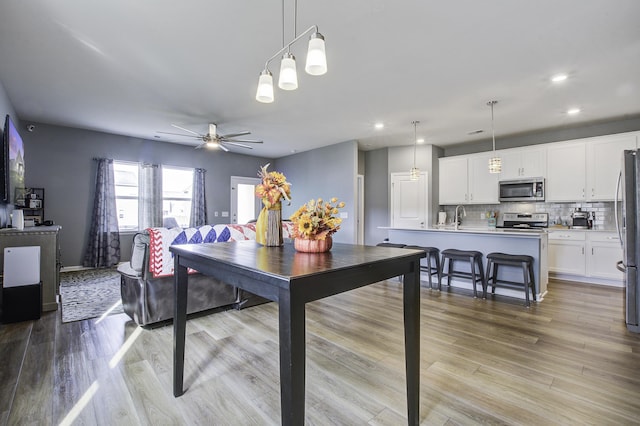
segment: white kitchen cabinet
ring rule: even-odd
[[[587,200],[592,201],[614,201],[617,178],[621,167],[622,154],[625,149],[636,149],[636,133],[624,133],[626,134],[604,136],[587,140],[586,144],[587,164],[587,172],[586,176],[587,180]]]
[[[548,254],[548,267],[550,272],[567,274],[584,276],[586,272],[585,265],[585,232],[565,231],[555,231],[549,233],[548,243],[549,247]]]
[[[548,202],[561,202],[586,200],[585,186],[586,172],[586,160],[585,141],[571,142],[551,144],[547,149],[547,172],[545,200]]]
[[[491,174],[488,170],[488,162],[493,153],[484,153],[471,155],[443,158],[439,159],[439,205],[469,204],[498,204],[498,174]]]
[[[502,158],[502,172],[500,175],[500,180],[506,180],[546,176],[547,152],[545,146],[533,148],[518,148],[498,151],[498,155]]]
[[[448,205],[463,204],[467,203],[468,197],[468,164],[466,156],[455,156],[457,157],[439,158],[439,205]]]
[[[623,278],[623,273],[616,268],[616,263],[622,259],[623,252],[618,235],[614,232],[587,232],[587,245],[586,243],[587,259],[586,270],[587,276],[592,277],[617,280],[622,282]]]
[[[468,203],[473,204],[497,204],[499,201],[499,193],[498,180],[500,175],[489,173],[489,159],[494,156],[492,152],[474,155],[468,157],[468,174],[469,178],[468,183],[469,200]]]

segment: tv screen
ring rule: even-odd
[[[24,147],[22,139],[9,115],[7,115],[5,121],[3,139],[3,153],[2,172],[0,175],[3,180],[0,184],[0,199],[7,203],[14,204],[15,188],[24,188]]]

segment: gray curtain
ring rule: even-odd
[[[145,229],[151,227],[159,227],[163,226],[163,217],[162,210],[163,206],[162,191],[162,169],[158,165],[148,164],[139,164],[139,215],[138,219],[139,229]]]
[[[207,217],[205,191],[205,177],[206,169],[195,168],[194,172],[194,176],[192,194],[192,201],[190,219],[190,227],[195,227],[202,226],[207,224]]]
[[[97,174],[91,225],[89,239],[84,261],[84,266],[97,268],[117,265],[120,260],[120,238],[118,226],[115,192],[113,160],[109,159],[97,159]]]

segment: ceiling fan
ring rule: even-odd
[[[195,138],[204,141],[194,148],[199,149],[204,147],[215,148],[219,147],[226,152],[230,151],[227,146],[239,147],[249,149],[253,148],[246,143],[261,144],[264,142],[260,140],[242,139],[236,139],[241,136],[249,135],[252,132],[246,131],[223,135],[217,135],[217,124],[209,124],[209,130],[207,134],[201,134],[196,132],[174,124],[170,125],[174,127],[190,134],[163,132],[157,132],[159,133],[182,136]]]

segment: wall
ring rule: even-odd
[[[0,80],[0,123],[0,127],[4,125],[5,116],[8,114],[11,116],[16,126],[21,127],[20,123],[9,98],[3,85]],[[11,205],[0,204],[0,228],[7,227],[9,220],[9,214],[14,207]],[[0,138],[2,135],[2,130],[0,130]]]
[[[45,217],[62,226],[60,237],[62,263],[64,267],[82,265],[87,241],[95,187],[96,163],[93,158],[103,157],[112,159],[206,169],[206,195],[209,223],[227,223],[229,218],[213,217],[213,211],[230,211],[230,175],[255,177],[261,165],[267,163],[267,159],[219,151],[197,150],[190,146],[159,142],[79,129],[34,123],[36,127],[33,132],[21,131],[25,145],[25,182],[27,186],[45,188]],[[122,260],[129,260],[132,234],[122,234],[121,239]]]
[[[364,152],[365,160],[364,201],[365,205],[364,214],[364,230],[365,234],[364,245],[374,245],[383,241],[387,236],[387,231],[378,229],[379,226],[388,226],[390,223],[389,210],[389,194],[388,190],[389,182],[389,158],[388,148],[373,150]]]
[[[345,209],[341,209],[341,213],[346,213],[348,217],[343,219],[340,230],[334,236],[334,242],[356,243],[356,206],[357,198],[356,177],[358,170],[358,153],[356,141],[349,141],[309,151],[295,154],[272,161],[272,166],[269,170],[277,170],[285,174],[288,181],[292,183],[292,202],[290,206],[283,206],[283,218],[287,218],[302,205],[312,199],[322,198],[326,200],[335,197],[346,203]]]
[[[501,137],[496,135],[496,149],[503,149],[569,140],[590,137],[640,130],[640,116],[628,118],[561,129],[554,129],[532,132],[525,134]],[[488,139],[470,143],[454,145],[445,147],[444,152],[444,156],[451,156],[483,152],[492,150],[492,141]]]

